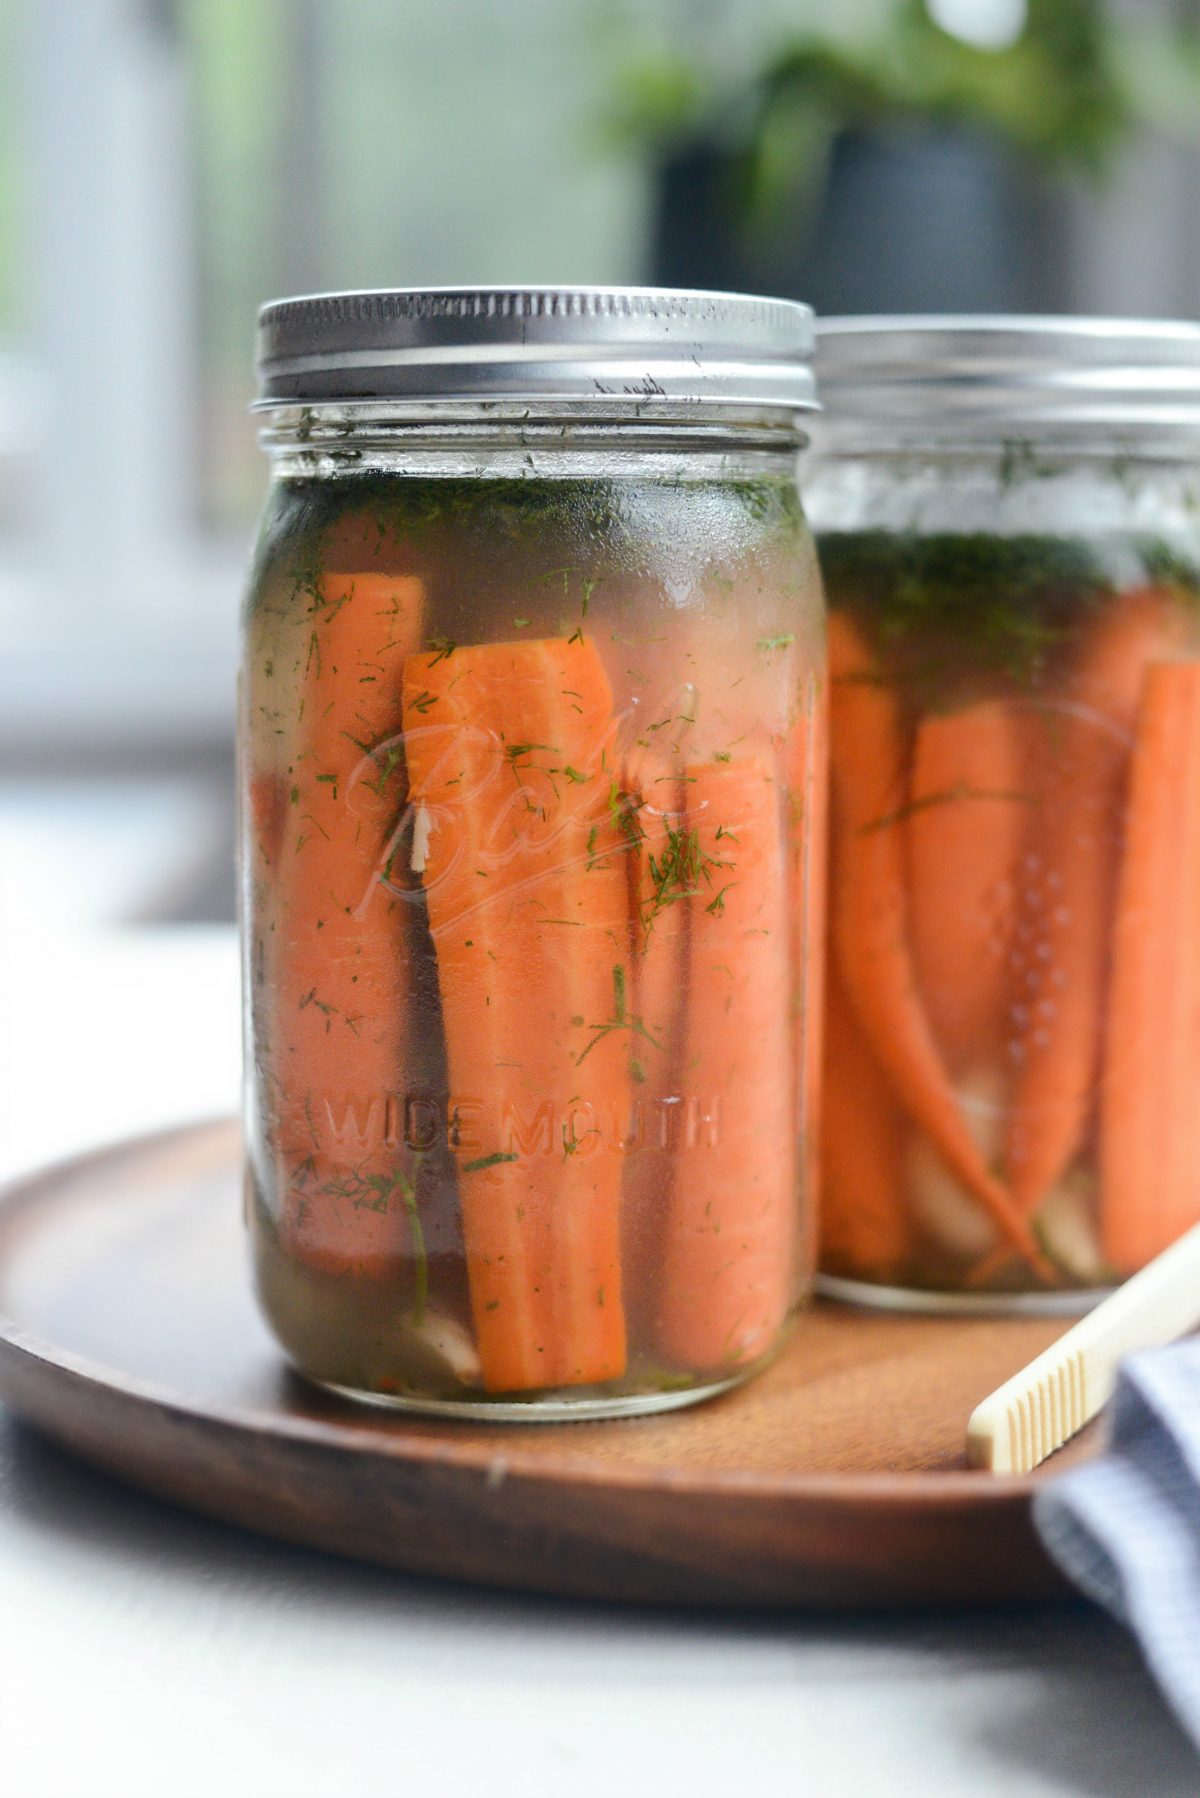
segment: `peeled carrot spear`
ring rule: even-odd
[[[304,651],[299,747],[289,773],[290,789],[278,862],[279,926],[273,948],[277,985],[271,1060],[278,1094],[276,1127],[283,1188],[281,1231],[293,1253],[325,1271],[392,1272],[418,1222],[415,1213],[412,1158],[403,1147],[403,1097],[412,1083],[406,1023],[411,995],[412,905],[390,889],[384,877],[390,838],[404,802],[404,769],[399,747],[401,678],[404,660],[419,641],[423,601],[421,583],[404,576],[330,574],[323,579]]]
[[[793,949],[793,977],[797,982],[798,1061],[805,1259],[808,1268],[815,1261],[821,1175],[821,1122],[825,1012],[828,821],[828,690],[824,677],[810,676],[805,685],[800,714],[795,721],[785,759],[789,769],[788,796],[791,830]]]
[[[1128,814],[1113,933],[1113,969],[1106,1028],[1100,1126],[1100,1239],[1103,1258],[1122,1275],[1136,1271],[1200,1218],[1200,664],[1154,664],[1148,669],[1132,767]]]
[[[635,1334],[649,1336],[659,1298],[661,1242],[675,1159],[670,1142],[675,1107],[684,1088],[683,1035],[688,945],[688,903],[694,876],[685,816],[683,769],[668,753],[635,751],[626,758],[624,785],[632,804],[634,847],[628,858],[633,929],[632,989],[634,1010],[656,1047],[634,1055],[630,1143],[624,1172],[622,1206],[623,1265],[628,1314]]]
[[[1030,1216],[1067,1170],[1084,1140],[1094,1103],[1124,794],[1140,691],[1149,659],[1168,650],[1179,629],[1169,595],[1150,589],[1131,592],[1106,610],[1087,641],[1061,705],[1043,712],[1038,730],[1031,733],[1032,765],[1025,783],[1033,798],[1029,834],[1021,875],[1022,901],[1014,947],[1017,1071],[1006,1153],[1008,1177],[1021,1214]]]
[[[1010,1194],[989,1169],[956,1104],[947,1070],[938,1052],[918,992],[910,947],[904,859],[905,747],[897,696],[882,678],[857,627],[844,611],[830,618],[832,851],[830,899],[832,944],[842,981],[865,1037],[901,1101],[961,1185],[986,1208],[1015,1249],[1039,1269],[1045,1265],[1028,1223],[1018,1215]]]
[[[872,1279],[902,1278],[913,1247],[913,1232],[906,1209],[902,1178],[907,1122],[879,1066],[867,1046],[836,974],[831,971],[827,984],[821,1130],[822,1185],[820,1223],[822,1265],[831,1272],[859,1275],[868,1270]]]
[[[661,1346],[672,1359],[691,1369],[718,1371],[751,1361],[772,1347],[794,1297],[798,1237],[796,1069],[793,1032],[779,994],[789,977],[791,932],[781,798],[773,762],[756,755],[740,762],[691,764],[684,771],[686,826],[694,866],[688,907],[689,964],[684,1063],[695,1115],[681,1115],[673,1184],[668,1201],[659,1320]]]
[[[496,1392],[603,1382],[624,1372],[626,1352],[620,1257],[620,1198],[633,1063],[659,1051],[632,1007],[628,881],[612,743],[612,690],[593,642],[578,637],[446,649],[409,658],[404,675],[404,720],[413,812],[412,864],[424,879],[444,1019],[471,1305],[484,1383]]]
[[[949,1066],[955,1070],[999,1052],[1005,1029],[1009,978],[1008,961],[1015,911],[1019,859],[1029,815],[1020,719],[1009,705],[995,700],[921,718],[915,733],[907,828],[910,930],[918,984],[935,1038]]]
[[[288,810],[289,781],[280,771],[272,769],[252,773],[242,789],[239,836],[243,845],[239,872],[245,895],[245,911],[249,926],[242,953],[246,996],[255,1017],[257,1028],[270,1037],[277,977],[277,959],[274,950],[279,925],[275,910],[276,869],[283,849]],[[255,1102],[260,1109],[265,1082],[260,1070],[250,1067],[256,1087]]]
[[[283,846],[288,814],[288,783],[282,774],[270,770],[253,775],[248,788],[248,810],[252,841],[257,860],[266,868],[273,867]]]

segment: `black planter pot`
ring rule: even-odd
[[[709,145],[696,145],[665,163],[660,172],[651,279],[666,285],[771,292],[807,300],[823,313],[935,311],[1054,311],[1062,305],[1064,283],[1055,247],[1055,201],[1015,158],[989,138],[954,130],[843,132],[833,145],[826,185],[813,211],[784,218],[757,236],[746,231],[734,215],[729,162]]]

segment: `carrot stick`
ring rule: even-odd
[[[1018,864],[1029,815],[1028,796],[1024,793],[1021,721],[1003,702],[986,702],[946,714],[927,714],[918,724],[914,741],[907,838],[910,922],[914,967],[934,1036],[949,1066],[955,1070],[999,1052],[1005,1028],[1009,978],[1008,959],[1015,916]]]
[[[699,871],[687,907],[690,952],[684,1064],[694,1103],[678,1121],[675,1178],[668,1202],[660,1311],[660,1340],[667,1355],[689,1369],[716,1370],[750,1362],[771,1348],[794,1297],[798,1229],[796,1080],[793,1030],[779,991],[788,979],[791,939],[781,797],[773,763],[758,756],[740,762],[692,764],[685,769],[686,823]]]
[[[1022,869],[1022,906],[1014,948],[1015,990],[1013,1004],[1017,1072],[1006,1151],[1008,1177],[1021,1214],[1030,1216],[1067,1170],[1083,1143],[1094,1103],[1124,794],[1140,693],[1148,660],[1171,646],[1174,619],[1169,597],[1157,590],[1137,590],[1107,609],[1094,629],[1059,707],[1045,710],[1032,737],[1033,763],[1027,783],[1033,799],[1028,846]]]
[[[914,1245],[901,1181],[907,1122],[878,1064],[866,1044],[835,971],[830,971],[826,996],[824,1066],[821,1124],[822,1186],[820,1224],[822,1266],[833,1272],[884,1280],[902,1275]]]
[[[789,804],[792,832],[792,897],[794,977],[798,980],[797,1010],[799,1094],[805,1264],[809,1271],[816,1258],[821,1173],[823,1042],[825,1012],[829,748],[827,683],[823,677],[810,676],[806,683],[801,713],[794,723],[789,755]]]
[[[279,862],[279,934],[274,949],[277,985],[272,1062],[278,1092],[277,1141],[284,1191],[280,1229],[292,1252],[324,1271],[394,1272],[415,1220],[413,1172],[396,1106],[411,1085],[405,1024],[411,991],[411,903],[381,878],[396,817],[404,804],[403,765],[398,745],[403,661],[419,640],[423,595],[420,583],[406,576],[330,575],[324,578],[305,650],[301,708],[301,746],[289,771],[290,790]]]
[[[288,813],[288,782],[282,774],[268,770],[253,775],[248,786],[248,808],[255,859],[267,870],[275,865],[284,843]]]
[[[445,1027],[469,1286],[483,1378],[490,1391],[514,1391],[607,1381],[623,1373],[626,1353],[620,1258],[620,1194],[633,1058],[656,1052],[631,1004],[628,884],[616,783],[609,765],[613,728],[610,684],[593,642],[580,637],[467,647],[409,658],[404,674],[404,716],[413,816],[412,861],[424,879]]]
[[[674,1108],[684,1090],[684,1017],[688,946],[688,899],[693,879],[685,814],[683,768],[666,755],[636,752],[626,759],[625,788],[633,801],[637,841],[629,859],[634,948],[632,979],[634,1009],[658,1050],[634,1055],[631,1138],[623,1180],[622,1234],[627,1310],[635,1335],[652,1335],[661,1279],[662,1239],[675,1158],[670,1142]]]
[[[831,719],[832,823],[831,931],[837,967],[861,1029],[903,1104],[958,1180],[987,1209],[1016,1249],[1038,1268],[1044,1263],[1028,1225],[1017,1213],[1008,1191],[991,1173],[958,1108],[919,996],[909,943],[902,818],[905,792],[904,744],[897,694],[882,680],[854,623],[841,611],[830,617],[832,689]]]
[[[293,777],[291,770],[298,748],[302,658],[282,656],[280,621],[290,615],[296,581],[293,570],[291,580],[264,581],[254,596],[246,623],[246,671],[238,692],[240,754],[238,828],[240,850],[238,876],[247,931],[243,948],[246,992],[253,1005],[256,1038],[269,1030],[277,982],[275,943],[278,934],[277,887],[280,860],[286,844]]]
[[[1137,1271],[1200,1217],[1200,664],[1153,664],[1147,672],[1139,727],[1132,761],[1129,806],[1114,925],[1112,980],[1106,1030],[1100,1130],[1100,1233],[1103,1258],[1122,1275]]]

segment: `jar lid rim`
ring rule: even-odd
[[[809,411],[816,407],[812,309],[796,301],[764,296],[650,287],[600,286],[518,286],[381,289],[305,295],[268,302],[258,313],[259,407],[327,401],[460,398],[582,401],[652,412],[656,402],[746,404]]]
[[[819,320],[815,326],[816,368],[830,428],[869,422],[964,431],[1108,425],[1130,428],[1197,429],[1200,425],[1200,323],[1179,319],[1143,319],[1076,315],[840,315]]]
[[[1011,335],[1020,339],[1061,338],[1079,341],[1126,339],[1191,342],[1200,350],[1200,322],[1174,318],[1138,318],[1121,315],[1035,314],[916,313],[912,314],[847,314],[823,315],[815,321],[814,330],[817,339],[932,334],[961,337]]]

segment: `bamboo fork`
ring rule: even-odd
[[[971,1465],[1001,1473],[1024,1473],[1032,1470],[1097,1415],[1112,1393],[1118,1361],[1132,1350],[1160,1345],[1186,1334],[1200,1323],[1200,1228],[1198,1224],[1119,1288],[1050,1347],[980,1403],[972,1413],[967,1426],[967,1457]]]

